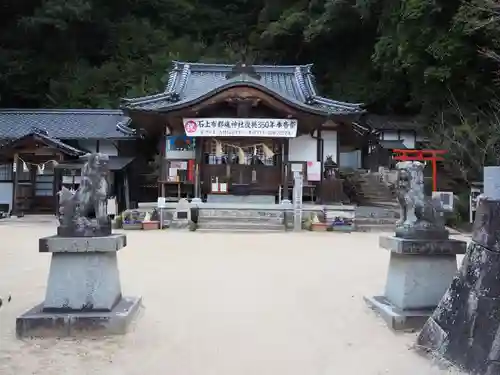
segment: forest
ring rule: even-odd
[[[479,177],[483,165],[500,163],[500,118],[498,97],[500,57],[500,5],[493,0],[231,0],[18,0],[1,0],[0,31],[0,107],[33,108],[101,108],[116,107],[122,97],[142,95],[162,90],[171,60],[281,64],[313,63],[318,85],[324,95],[338,100],[363,102],[372,114],[418,116],[423,118],[431,147],[449,149],[447,168],[461,180],[471,181]]]

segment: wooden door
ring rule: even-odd
[[[38,213],[54,213],[56,203],[55,188],[54,184],[55,180],[54,171],[52,163],[47,163],[43,171],[43,173],[39,174],[37,169],[32,170],[32,179],[34,187],[33,192],[33,200],[32,211]]]

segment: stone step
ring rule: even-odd
[[[385,201],[390,200],[391,196],[381,194],[379,195],[374,195],[362,193],[362,195],[365,199],[366,200],[383,200]]]
[[[285,213],[281,211],[252,210],[236,209],[204,209],[199,211],[199,219],[220,218],[227,218],[235,220],[255,218],[256,219],[263,219],[267,220],[272,219],[281,219]]]
[[[281,232],[285,231],[284,225],[280,224],[264,223],[246,222],[236,221],[238,222],[218,221],[211,221],[209,222],[198,222],[198,230],[204,230],[239,231],[260,231]]]
[[[395,225],[385,224],[378,224],[360,225],[356,224],[356,231],[363,232],[394,232],[395,228]]]
[[[271,234],[283,232],[283,231],[272,230],[250,229],[233,229],[229,230],[226,228],[198,228],[195,232],[208,233],[218,232],[233,233],[254,233],[267,234]]]
[[[198,220],[199,223],[212,222],[240,222],[244,223],[248,222],[265,224],[270,223],[275,223],[280,224],[284,218],[280,217],[275,217],[259,216],[261,217],[247,216],[238,217],[230,216],[224,216],[200,216]]]
[[[399,219],[391,217],[384,217],[386,218],[378,217],[363,217],[359,218],[356,218],[356,225],[395,225],[396,223]]]
[[[358,206],[356,209],[356,219],[363,218],[399,218],[399,211],[392,208],[388,208],[385,206],[379,206],[371,204],[367,206]]]

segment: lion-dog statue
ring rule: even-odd
[[[398,175],[397,196],[401,211],[400,218],[396,226],[396,236],[400,237],[418,239],[444,239],[448,238],[449,234],[444,225],[443,212],[442,206],[439,201],[435,201],[425,196],[424,189],[424,164],[418,161],[404,161],[397,163]]]
[[[59,193],[59,223],[58,234],[62,236],[77,237],[104,236],[111,234],[111,221],[107,214],[108,177],[109,171],[108,166],[109,156],[99,153],[85,154],[86,162],[82,168],[81,177],[81,181],[79,187],[75,192],[63,187]]]

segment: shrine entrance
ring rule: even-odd
[[[281,155],[281,150],[283,146],[283,142],[279,140],[261,138],[212,138],[202,139],[203,157],[200,167],[201,177],[202,195],[216,194],[247,195],[263,195],[276,196],[283,181],[283,161]],[[222,192],[219,185],[227,182],[227,189],[223,187]]]
[[[183,198],[197,198],[205,200],[210,196],[264,196],[269,203],[291,198],[292,176],[291,165],[303,165],[304,196],[314,201],[324,195],[329,196],[330,188],[322,190],[326,159],[338,162],[340,149],[340,135],[348,144],[354,136],[353,124],[364,111],[360,105],[331,100],[317,94],[310,66],[231,65],[175,62],[164,92],[140,98],[125,99],[122,107],[131,120],[132,127],[126,129],[122,126],[119,130],[132,134],[140,132],[147,138],[156,140],[159,147],[158,159],[151,157],[147,162],[150,177],[158,179],[158,196],[173,200]],[[340,178],[335,183],[342,189]],[[341,193],[334,199],[339,203]],[[136,184],[144,184],[138,178]]]

